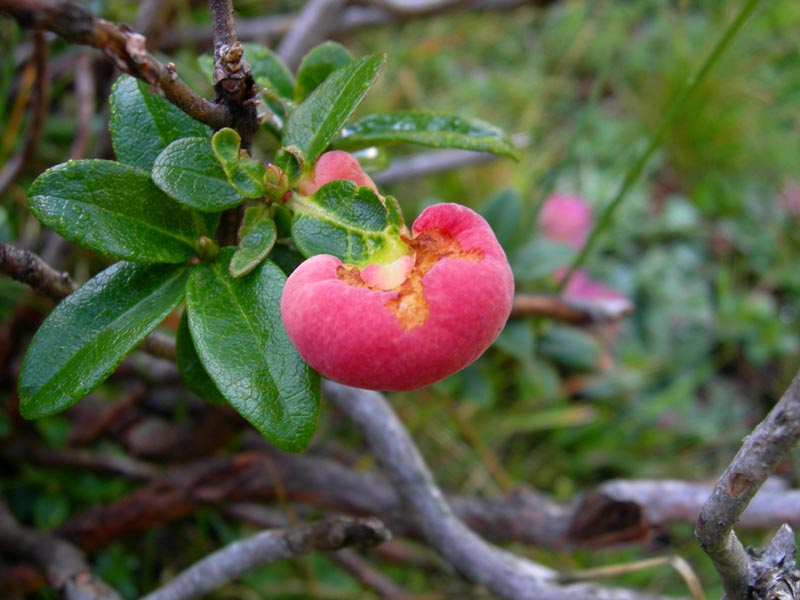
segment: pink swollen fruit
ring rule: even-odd
[[[513,276],[504,253],[487,222],[473,210],[457,204],[440,204],[425,209],[412,226],[413,237],[406,240],[413,252],[387,265],[370,265],[361,269],[328,255],[317,255],[302,263],[289,277],[282,296],[281,309],[286,330],[303,358],[315,369],[331,379],[356,387],[392,391],[419,389],[460,370],[478,358],[500,333],[509,315],[513,299]]]
[[[314,167],[313,175],[302,180],[298,185],[298,191],[305,196],[310,196],[324,185],[336,180],[352,180],[356,185],[368,187],[378,193],[377,187],[370,177],[363,171],[356,158],[343,150],[326,152],[318,159]]]

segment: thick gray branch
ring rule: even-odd
[[[380,393],[356,389],[326,381],[324,389],[328,398],[359,427],[364,434],[378,462],[386,472],[408,514],[431,546],[437,550],[451,565],[469,580],[481,584],[500,597],[518,600],[569,600],[644,599],[647,594],[584,584],[561,587],[557,583],[557,572],[491,545],[470,530],[457,518],[434,482],[431,474],[408,432]]]
[[[731,600],[748,598],[749,590],[758,575],[753,569],[748,555],[734,532],[733,528],[758,490],[771,474],[778,463],[792,448],[800,437],[800,375],[798,375],[772,410],[744,441],[741,448],[721,477],[701,511],[696,524],[696,535],[702,547],[712,560],[720,576],[727,595]]]

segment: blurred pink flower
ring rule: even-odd
[[[592,224],[592,209],[584,200],[577,196],[554,194],[546,199],[539,213],[539,225],[545,238],[563,243],[577,250],[581,248],[585,243]]]

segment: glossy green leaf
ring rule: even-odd
[[[374,83],[385,62],[385,55],[373,55],[349,63],[330,74],[321,85],[314,90],[309,97],[292,112],[285,126],[282,146],[295,148],[306,165],[313,164],[329,145],[339,134],[341,130]]]
[[[189,329],[187,311],[183,310],[176,335],[176,363],[180,374],[187,388],[201,398],[212,403],[225,404],[226,400],[205,370],[197,354]]]
[[[331,41],[327,41],[310,50],[303,58],[298,69],[294,91],[294,98],[297,103],[301,102],[305,99],[336,69],[350,63],[353,59],[352,54],[342,45]]]
[[[264,177],[267,168],[261,161],[251,158],[246,151],[240,148],[241,140],[239,135],[234,129],[224,128],[215,133],[211,140],[212,150],[220,164],[231,186],[245,198],[259,198],[265,196]]]
[[[113,161],[93,160],[63,162],[38,177],[29,190],[28,205],[32,213],[43,223],[68,239],[97,252],[116,258],[141,262],[183,262],[194,256],[196,240],[200,235],[212,235],[215,221],[185,208],[170,198],[154,185],[147,173],[139,169]]]
[[[239,232],[240,244],[230,261],[230,274],[236,279],[249,273],[264,260],[274,246],[277,236],[277,232],[275,222],[264,205],[247,208]]]
[[[55,307],[34,336],[23,362],[19,378],[20,412],[25,418],[36,418],[56,413],[67,408],[92,391],[115,370],[117,366],[182,300],[190,269],[182,265],[145,265],[119,261],[93,278]]]
[[[208,127],[190,117],[156,93],[152,93],[147,84],[128,75],[121,75],[113,85],[110,100],[110,114],[109,125],[112,143],[117,160],[124,163],[150,171],[156,158],[165,147],[175,140],[186,137],[210,136],[210,131]]]
[[[207,372],[230,404],[262,434],[280,448],[289,451],[299,451],[305,448],[312,438],[318,420],[320,389],[319,376],[302,360],[285,332],[280,313],[280,298],[286,278],[279,268],[267,260],[245,277],[236,280],[229,275],[229,262],[233,252],[230,247],[221,251],[217,262],[199,264],[193,272],[187,288],[187,306],[190,328],[196,351]]]
[[[241,203],[244,199],[230,184],[212,149],[210,139],[195,137],[177,140],[165,148],[158,156],[153,166],[152,177],[157,186],[173,198],[186,205],[201,211],[216,212],[231,208]]]
[[[344,262],[361,265],[371,262],[386,263],[408,252],[407,246],[400,240],[399,233],[402,223],[395,199],[387,198],[385,206],[370,188],[356,186],[352,181],[336,180],[323,186],[311,197],[296,200],[293,205],[295,216],[292,225],[292,236],[299,250],[305,255],[328,254],[338,257]]]
[[[335,143],[336,147],[347,150],[353,150],[373,146],[404,142],[439,148],[456,148],[516,157],[516,150],[512,141],[503,131],[492,125],[477,119],[420,111],[409,111],[396,113],[369,115],[344,129],[340,138]]]

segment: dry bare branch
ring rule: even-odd
[[[759,489],[773,471],[778,463],[794,446],[800,436],[800,374],[798,374],[784,394],[765,418],[744,441],[740,449],[718,481],[711,495],[704,505],[697,520],[696,535],[701,546],[711,559],[722,581],[727,597],[732,600],[748,598],[761,574],[757,572],[750,557],[735,534],[734,527]]]
[[[330,551],[349,546],[373,547],[389,539],[390,533],[377,518],[355,519],[348,517],[330,517],[312,525],[308,524],[289,529],[265,531],[232,543],[200,560],[160,588],[144,597],[143,600],[186,600],[208,593],[237,578],[248,571],[270,563],[296,557],[315,550]]]
[[[154,58],[145,48],[145,37],[123,26],[117,25],[96,17],[84,6],[76,2],[67,0],[0,0],[0,13],[5,13],[16,19],[24,27],[52,31],[71,43],[93,46],[99,49],[120,69],[158,88],[168,100],[192,117],[217,129],[232,125],[234,118],[227,106],[209,101],[192,91],[178,76],[173,66],[163,64]]]

